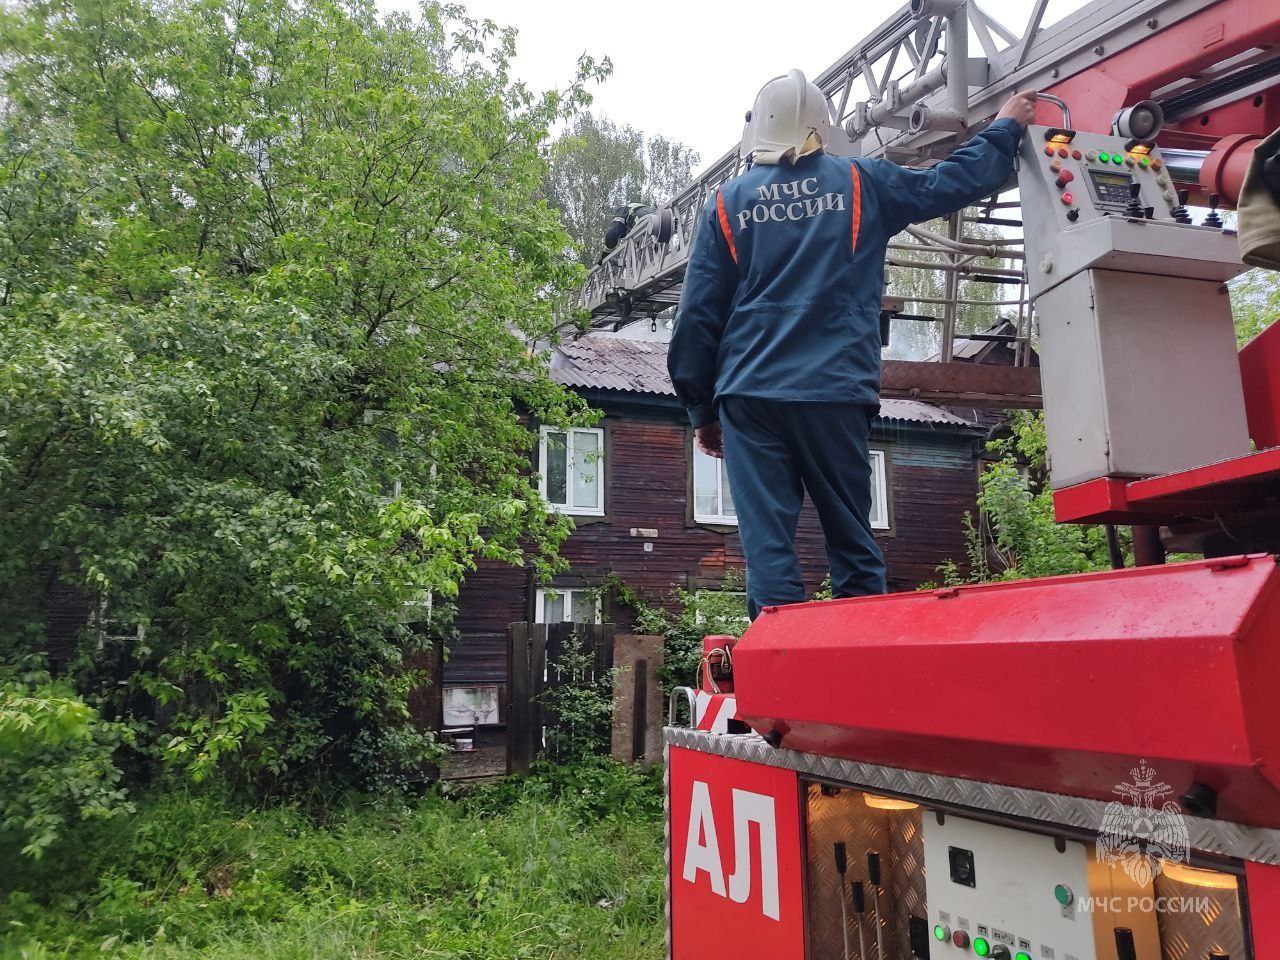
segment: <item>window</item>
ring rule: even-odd
[[[693,476],[694,522],[737,525],[738,520],[724,459],[712,458],[695,447],[693,451],[694,465]],[[871,527],[877,530],[888,530],[890,526],[887,490],[886,456],[883,450],[870,450],[872,504],[869,518]]]
[[[591,624],[601,623],[601,599],[598,591],[583,587],[561,588],[538,589],[536,599],[536,623],[552,623],[567,622]]]
[[[872,503],[870,514],[870,525],[872,529],[885,530],[890,528],[886,475],[886,460],[884,450],[870,450]]]
[[[559,511],[570,514],[604,516],[603,429],[573,428],[563,430],[544,427],[541,431],[539,452],[540,470],[540,489],[547,503]]]
[[[724,460],[710,457],[695,446],[693,452],[693,471],[694,521],[699,522],[736,525],[738,521]]]

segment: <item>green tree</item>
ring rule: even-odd
[[[531,437],[521,415],[555,424],[587,416],[526,345],[551,335],[555,305],[582,270],[563,255],[569,241],[541,194],[549,128],[574,116],[602,68],[586,59],[567,89],[538,96],[510,78],[514,34],[429,2],[418,17],[378,15],[371,0],[34,0],[2,14],[7,83],[0,152],[0,657],[12,665],[40,653],[46,589],[58,577],[85,590],[101,610],[69,670],[79,693],[108,720],[128,720],[146,757],[192,775],[279,789],[322,771],[351,771],[366,782],[396,783],[413,774],[432,746],[410,723],[406,696],[419,678],[405,668],[405,653],[424,641],[477,557],[547,566],[569,525],[548,511],[528,475]],[[403,612],[426,596],[436,599],[433,624],[415,629]]]
[[[629,125],[620,125],[584,112],[552,145],[544,189],[551,204],[559,211],[564,225],[572,240],[572,253],[581,263],[592,264],[603,247],[603,236],[616,208],[631,201],[657,206],[669,200],[690,182],[700,156],[688,147],[661,136],[648,137]]]
[[[1242,346],[1269,326],[1280,316],[1280,275],[1273,271],[1256,268],[1247,272],[1231,283],[1232,307],[1238,343]]]
[[[1001,457],[986,468],[980,479],[977,521],[967,512],[964,519],[967,548],[966,566],[950,560],[938,568],[947,584],[1042,577],[1110,568],[1110,555],[1103,526],[1060,524],[1054,520],[1052,493],[1047,483],[1046,448],[1043,415],[1038,411],[1012,411],[1010,437],[990,443],[990,449]]]

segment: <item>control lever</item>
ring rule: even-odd
[[[1116,928],[1114,932],[1118,960],[1137,960],[1136,947],[1132,930],[1128,928]]]
[[[1137,219],[1142,219],[1144,215],[1143,207],[1140,200],[1141,188],[1141,183],[1134,181],[1129,184],[1129,200],[1125,212],[1127,217]]]
[[[866,950],[864,928],[866,905],[865,889],[863,881],[854,881],[851,888],[851,892],[854,910],[858,915],[859,960],[866,960]]]
[[[1186,207],[1189,197],[1189,191],[1184,189],[1177,192],[1178,205],[1170,211],[1174,220],[1181,224],[1192,224],[1192,218]]]
[[[1209,196],[1209,213],[1204,220],[1203,225],[1208,227],[1219,228],[1223,227],[1223,221],[1218,213],[1218,209],[1220,198],[1216,193]]]
[[[869,881],[872,886],[875,926],[877,956],[878,960],[884,960],[881,925],[881,918],[878,893],[881,882],[881,866],[880,857],[877,852],[868,852],[867,859]]]
[[[847,908],[845,901],[845,879],[847,871],[847,858],[846,843],[837,841],[834,845],[834,857],[836,869],[839,876],[840,888],[839,895],[841,910],[841,926],[843,941],[843,960],[850,960],[850,950]]]

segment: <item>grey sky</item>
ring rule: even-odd
[[[902,5],[902,0],[808,0],[802,4],[746,0],[732,4],[676,0],[561,0],[552,3],[523,0],[464,0],[473,15],[516,27],[520,34],[516,73],[539,90],[566,84],[581,52],[612,58],[615,74],[595,92],[594,111],[652,134],[660,133],[696,148],[706,165],[733,146],[740,135],[744,116],[762,82],[795,66],[814,77]],[[1032,0],[987,0],[982,7],[1020,34],[1032,7]],[[1084,0],[1050,0],[1046,24],[1081,6]],[[378,0],[383,9],[414,9],[417,0]]]

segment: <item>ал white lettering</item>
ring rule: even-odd
[[[701,872],[708,874],[713,893],[737,903],[747,903],[754,887],[751,852],[753,831],[758,833],[760,876],[759,884],[762,914],[773,920],[780,920],[780,903],[776,811],[775,799],[771,796],[736,789],[732,790],[732,826],[735,856],[734,870],[726,886],[709,786],[704,781],[693,781],[690,814],[682,876],[685,881],[696,883]],[[752,823],[758,827],[758,832],[751,829]]]

